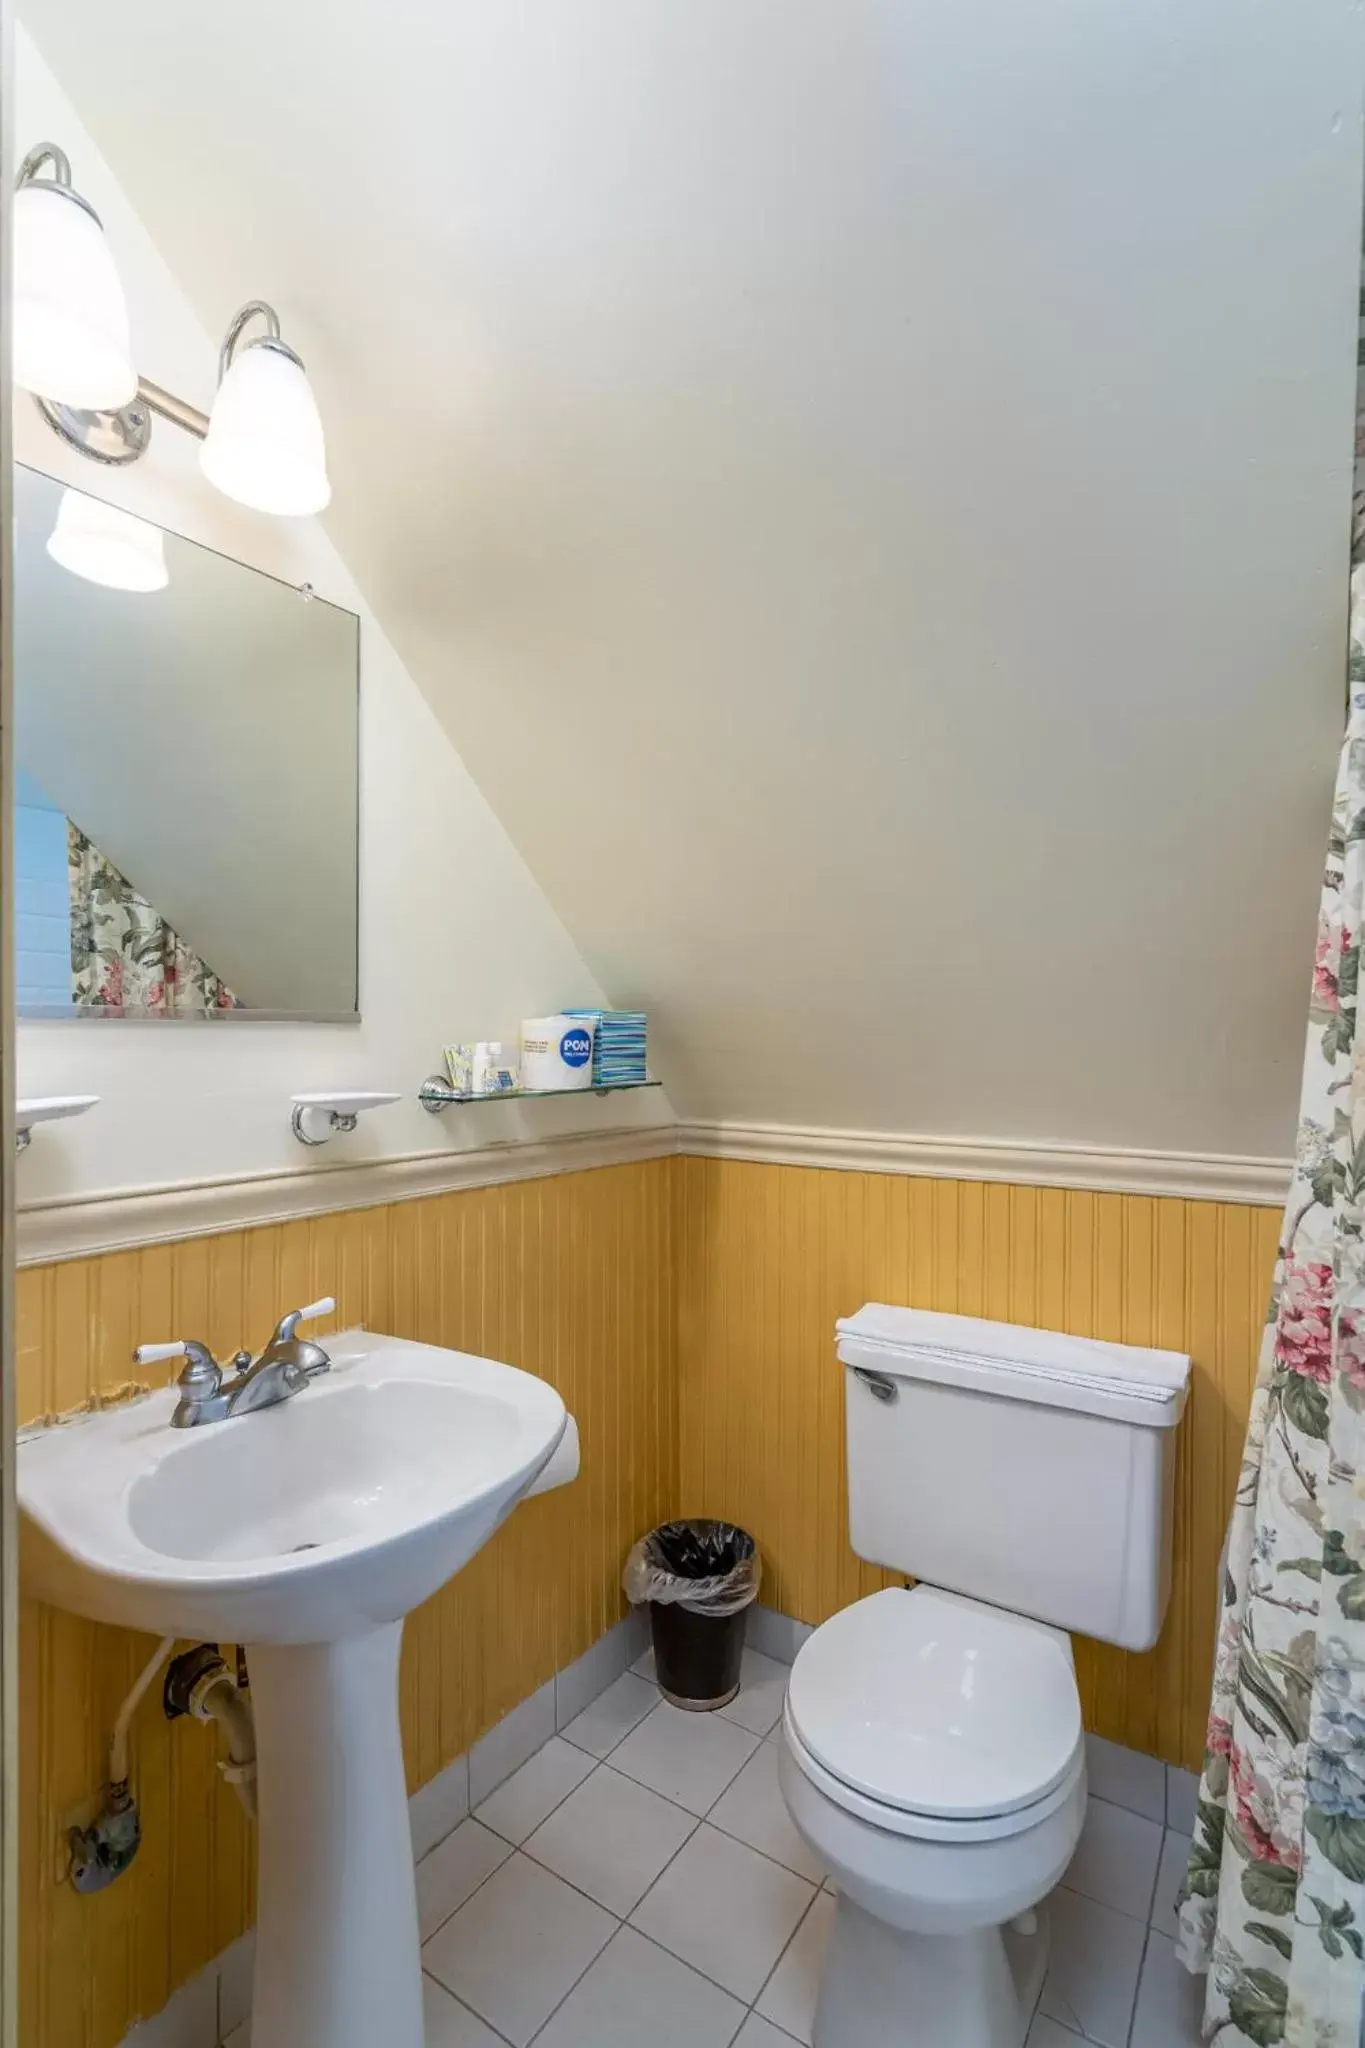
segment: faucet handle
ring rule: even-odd
[[[192,1400],[203,1398],[217,1391],[221,1383],[221,1370],[208,1347],[196,1340],[177,1340],[169,1342],[142,1345],[135,1348],[134,1359],[140,1365],[152,1364],[184,1355],[187,1362],[177,1381],[183,1395]]]
[[[336,1306],[335,1298],[328,1295],[300,1309],[289,1312],[279,1320],[271,1340],[271,1346],[289,1342],[295,1337],[298,1324],[332,1313]]]
[[[165,1361],[175,1357],[187,1354],[188,1347],[186,1339],[174,1341],[139,1345],[135,1348],[133,1356],[136,1363],[143,1365]]]

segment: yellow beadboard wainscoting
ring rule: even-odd
[[[282,1309],[331,1291],[339,1303],[329,1328],[356,1325],[490,1354],[539,1373],[558,1388],[579,1423],[583,1469],[576,1484],[526,1504],[460,1576],[411,1618],[405,1636],[401,1706],[410,1783],[415,1789],[608,1628],[624,1610],[618,1579],[628,1543],[676,1506],[677,1458],[672,1158],[525,1181],[29,1269],[19,1274],[19,1416],[62,1413],[129,1380],[135,1342],[194,1334],[225,1355],[243,1342],[259,1348]],[[102,1781],[111,1720],[152,1642],[25,1602],[22,1625],[21,2025],[24,2048],[109,2048],[238,1935],[252,1918],[253,1844],[233,1794],[219,1778],[211,1732],[162,1719],[154,1693],[135,1723],[132,1758],[145,1838],[134,1868],[104,1895],[80,1898],[64,1878],[63,1830]]]
[[[847,1543],[842,1374],[834,1357],[833,1322],[870,1299],[1005,1320],[1097,1337],[1191,1352],[1193,1392],[1181,1430],[1172,1603],[1160,1645],[1141,1657],[1078,1639],[1077,1656],[1087,1727],[1119,1742],[1194,1768],[1201,1762],[1211,1665],[1220,1551],[1237,1472],[1280,1225],[1278,1208],[693,1158],[676,1161],[681,1511],[737,1519],[757,1537],[765,1563],[764,1601],[811,1624],[896,1577],[859,1562]]]
[[[59,1414],[128,1383],[135,1342],[197,1334],[221,1353],[262,1341],[282,1307],[332,1291],[338,1328],[352,1323],[492,1354],[542,1374],[561,1390],[580,1426],[584,1467],[576,1485],[527,1504],[457,1579],[412,1617],[405,1638],[401,1703],[410,1785],[419,1786],[618,1619],[620,1562],[636,1535],[671,1512],[716,1513],[748,1525],[764,1552],[766,1602],[812,1623],[893,1577],[858,1561],[847,1546],[841,1375],[833,1351],[833,1321],[872,1298],[1191,1351],[1195,1386],[1182,1431],[1172,1609],[1158,1650],[1141,1657],[1077,1643],[1086,1725],[1123,1743],[1192,1766],[1201,1758],[1221,1538],[1236,1473],[1279,1225],[1279,1210],[1242,1204],[675,1156],[423,1198],[29,1268],[19,1275],[19,1415]],[[151,2014],[251,1921],[254,1846],[205,1729],[166,1723],[150,1700],[136,1722],[133,1761],[145,1842],[132,1872],[100,1897],[78,1898],[64,1877],[63,1831],[102,1781],[108,1727],[151,1643],[24,1602],[22,1621],[21,2037],[25,2048],[114,2048],[136,2016]]]

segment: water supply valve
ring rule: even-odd
[[[87,1827],[72,1826],[68,1831],[71,1882],[77,1891],[87,1895],[107,1889],[130,1865],[140,1848],[141,1828],[136,1802],[126,1780],[120,1784],[106,1784],[101,1814]]]

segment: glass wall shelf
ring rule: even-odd
[[[654,1079],[593,1085],[588,1088],[566,1088],[542,1090],[513,1089],[490,1093],[461,1092],[454,1089],[442,1075],[433,1074],[424,1081],[418,1093],[418,1100],[427,1111],[437,1116],[453,1106],[518,1101],[535,1101],[588,1095],[603,1096],[611,1093],[660,1087],[662,1083]]]

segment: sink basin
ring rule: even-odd
[[[548,1384],[505,1364],[401,1340],[354,1333],[327,1342],[333,1370],[278,1407],[184,1431],[168,1427],[176,1396],[172,1389],[25,1441],[18,1460],[24,1587],[39,1598],[94,1619],[165,1634],[250,1643],[316,1643],[403,1618],[466,1563],[548,1462],[567,1426],[564,1404]]]
[[[257,1741],[259,1871],[252,2048],[423,2048],[420,1950],[397,1695],[402,1618],[467,1563],[527,1492],[567,1481],[576,1472],[576,1432],[560,1398],[544,1381],[501,1363],[403,1340],[354,1332],[324,1341],[333,1369],[278,1406],[185,1430],[172,1429],[173,1389],[26,1439],[18,1450],[22,1577],[26,1592],[89,1618],[176,1637],[245,1644]]]

